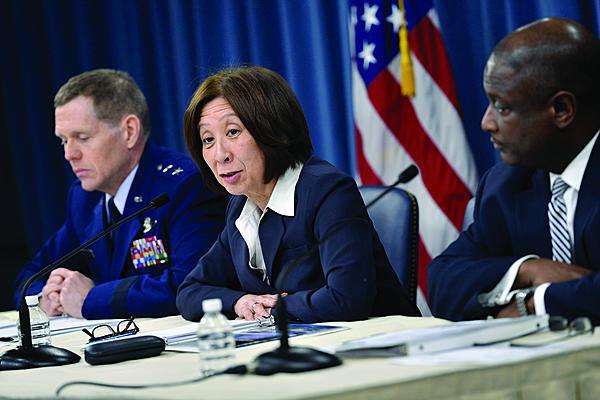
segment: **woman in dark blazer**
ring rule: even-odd
[[[312,155],[313,150],[304,114],[293,91],[280,75],[261,67],[244,67],[220,71],[206,79],[196,91],[185,113],[185,137],[188,148],[209,187],[233,195],[228,207],[225,228],[213,246],[179,287],[176,304],[185,318],[196,321],[202,317],[201,300],[220,297],[226,315],[247,319],[266,318],[276,304],[278,291],[286,295],[286,306],[291,318],[306,322],[355,320],[375,316],[395,314],[418,315],[418,310],[410,301],[392,269],[366,210],[354,180],[328,163]]]

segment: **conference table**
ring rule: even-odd
[[[504,360],[485,346],[477,349],[485,360],[487,353],[492,364],[467,359],[444,362],[443,357],[434,355],[413,363],[410,358],[344,358],[341,366],[322,370],[293,374],[281,373],[270,376],[240,375],[219,375],[199,382],[168,387],[140,389],[119,389],[80,385],[68,386],[57,398],[164,399],[382,399],[600,399],[600,333],[576,336],[567,340],[561,351],[524,360]],[[141,384],[173,382],[190,380],[200,375],[198,354],[165,351],[160,356],[108,365],[91,365],[82,360],[77,364],[26,370],[0,372],[0,398],[21,399],[39,399],[56,398],[56,391],[64,382],[87,381],[117,384]],[[379,333],[426,327],[451,323],[440,319],[393,316],[354,322],[332,322],[327,324],[348,327],[348,329],[323,335],[290,338],[291,345],[330,349],[345,341],[366,337]],[[179,316],[139,320],[140,334],[150,334],[154,331],[181,326],[187,323]],[[82,354],[87,337],[82,331],[53,336],[53,344]],[[236,363],[248,363],[260,354],[278,347],[277,341],[236,349]],[[0,320],[8,314],[0,312]]]

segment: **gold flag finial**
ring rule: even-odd
[[[408,39],[408,35],[407,24],[405,14],[404,0],[399,0],[399,7],[401,14],[401,24],[399,32],[399,37],[401,57],[400,61],[401,67],[401,86],[402,94],[406,96],[413,97],[415,94],[415,84],[414,75]]]

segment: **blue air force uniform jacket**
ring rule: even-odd
[[[83,317],[89,319],[130,317],[156,317],[176,314],[175,297],[177,288],[199,259],[211,246],[223,227],[226,199],[210,192],[204,186],[197,168],[191,159],[180,153],[153,144],[148,141],[128,195],[123,215],[127,216],[142,208],[154,197],[165,192],[170,195],[170,202],[159,208],[149,210],[130,222],[126,223],[113,232],[114,251],[111,259],[109,240],[105,238],[90,246],[89,250],[61,266],[82,272],[93,280],[95,285],[88,294],[82,308]],[[78,180],[73,183],[68,194],[66,222],[43,246],[32,261],[26,265],[17,278],[16,305],[24,282],[36,272],[102,231],[106,227],[104,193],[84,191]],[[28,294],[40,293],[47,276],[31,285]],[[160,253],[167,258],[164,263],[151,261]]]
[[[235,223],[246,202],[246,196],[234,196],[228,205],[226,226],[216,242],[179,288],[177,299],[178,308],[186,319],[199,320],[202,315],[201,303],[205,299],[218,297],[222,300],[224,313],[234,317],[233,304],[244,294],[277,294],[276,288],[289,294],[285,299],[288,312],[292,318],[306,322],[351,320],[364,319],[370,316],[398,314],[419,315],[415,305],[411,303],[393,270],[366,210],[362,199],[354,181],[328,163],[313,156],[304,165],[295,189],[295,214],[292,218],[267,210],[259,226],[259,236],[270,285],[264,282],[256,272],[249,267],[249,250]],[[316,245],[318,250],[298,264]]]
[[[547,211],[548,204],[551,198],[548,173],[539,169],[529,169],[498,164],[489,170],[482,179],[477,192],[473,223],[439,256],[428,266],[428,287],[429,303],[435,316],[453,320],[476,319],[499,311],[483,308],[477,300],[478,294],[492,290],[515,260],[529,254],[535,254],[543,258],[552,259],[552,249]],[[581,182],[574,219],[574,234],[573,263],[591,270],[590,274],[580,279],[551,284],[546,291],[544,298],[546,310],[550,315],[559,315],[570,319],[580,316],[590,317],[596,326],[600,322],[600,140],[596,140]]]

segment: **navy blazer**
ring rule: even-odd
[[[245,196],[234,196],[229,204],[225,228],[214,245],[180,286],[177,297],[177,305],[182,315],[188,320],[199,320],[202,315],[201,302],[209,298],[222,298],[224,313],[234,317],[233,304],[244,294],[276,294],[278,289],[289,294],[285,299],[288,312],[292,318],[306,322],[356,320],[370,316],[395,314],[420,315],[409,299],[390,265],[384,250],[366,210],[354,180],[323,160],[312,156],[303,166],[295,191],[295,217],[285,217],[268,209],[260,224],[259,235],[269,280],[274,287],[267,285],[256,272],[249,267],[249,253],[247,245],[235,225],[247,199]],[[298,265],[292,265],[311,251],[317,245],[318,250]]]
[[[552,253],[547,209],[551,196],[548,173],[538,169],[528,169],[497,164],[482,179],[477,192],[473,224],[439,256],[428,267],[429,303],[434,315],[453,320],[459,320],[479,318],[499,311],[482,308],[477,301],[477,294],[492,290],[514,261],[525,255],[532,254],[551,259]],[[549,314],[572,318],[580,316],[590,316],[596,324],[600,323],[600,258],[600,140],[596,140],[579,191],[574,223],[574,264],[591,269],[592,273],[583,278],[550,285],[545,293],[545,306]]]
[[[197,168],[190,158],[183,154],[147,142],[145,149],[128,195],[123,215],[130,215],[143,207],[158,194],[168,192],[171,201],[162,207],[148,211],[117,229],[114,234],[114,251],[111,259],[108,239],[102,239],[90,247],[89,251],[66,263],[65,267],[82,272],[93,280],[95,285],[87,295],[82,308],[83,317],[89,319],[121,317],[156,317],[177,314],[175,295],[178,286],[195,265],[199,257],[207,251],[224,226],[224,216],[227,199],[211,193],[204,186]],[[26,265],[17,278],[17,287],[15,301],[18,306],[22,285],[33,274],[105,229],[104,193],[83,191],[80,181],[76,179],[68,193],[66,222],[43,246],[32,261]],[[162,240],[169,258],[169,262],[135,269],[131,260],[131,249],[133,240],[155,237]],[[27,294],[40,293],[45,283],[46,277],[32,284]]]

